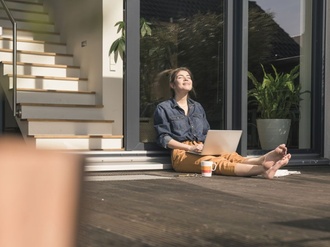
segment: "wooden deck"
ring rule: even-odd
[[[159,246],[222,246],[226,247],[235,246],[267,247],[279,246],[326,247],[330,246],[330,166],[295,166],[286,168],[292,171],[300,171],[301,175],[291,175],[270,180],[254,177],[250,178],[215,176],[211,178],[176,173],[169,171],[88,174],[85,180],[108,180],[106,181],[84,181],[82,210],[80,226],[78,236],[78,247],[84,247],[89,246],[93,247],[116,246],[120,247]]]

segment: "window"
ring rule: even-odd
[[[223,50],[224,28],[223,1],[219,0],[206,0],[202,1],[196,0],[183,0],[179,1],[175,0],[161,0],[157,1],[149,0],[141,0],[140,5],[141,21],[146,23],[150,26],[152,33],[141,38],[140,43],[140,142],[153,142],[155,139],[152,120],[154,110],[157,103],[170,97],[170,93],[167,75],[169,70],[174,68],[183,66],[187,67],[192,71],[194,86],[196,93],[195,99],[201,103],[205,109],[211,128],[218,129],[223,128],[224,122],[224,107],[223,103],[224,95],[224,68]]]
[[[298,108],[290,107],[290,114],[291,126],[288,132],[288,137],[287,144],[290,149],[311,149],[312,142],[311,123],[312,59],[312,10],[313,8],[311,0],[292,0],[288,1],[284,0],[258,0],[256,1],[249,1],[249,18],[248,69],[259,81],[263,81],[263,71],[261,65],[262,64],[266,72],[274,74],[274,68],[280,73],[289,73],[295,66],[299,66],[299,75],[294,82],[295,87],[301,86],[301,92],[308,91],[308,92],[301,94],[301,100]],[[258,112],[258,106],[252,102],[248,107],[248,149],[268,149],[263,147],[260,139],[261,133],[257,128],[256,119],[261,118],[261,112]],[[278,91],[273,93],[283,96],[284,91]],[[253,88],[253,84],[249,80],[249,89]],[[272,107],[279,102],[274,101]]]

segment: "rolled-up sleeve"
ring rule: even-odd
[[[166,112],[165,111],[162,107],[158,105],[155,111],[154,116],[154,127],[156,132],[157,138],[156,140],[158,145],[162,146],[164,148],[168,148],[167,146],[170,140],[172,140],[170,124],[167,118]]]

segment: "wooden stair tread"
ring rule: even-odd
[[[84,119],[23,119],[29,122],[84,122],[89,123],[87,122],[96,123],[114,123],[114,120],[98,120],[90,119],[92,120]]]
[[[60,35],[60,33],[59,32],[49,31],[34,30],[22,29],[17,29],[17,32],[24,32],[35,33],[50,34]],[[8,28],[4,27],[1,29],[6,30],[12,31],[12,28]]]
[[[30,4],[43,6],[43,4],[42,3],[34,2],[23,1],[17,0],[7,0],[7,2],[14,2],[19,3]]]
[[[58,53],[48,52],[41,52],[33,51],[21,50],[17,50],[17,53],[29,54],[34,55],[53,56],[60,56],[73,57],[73,55],[71,54]],[[0,48],[0,51],[7,52],[12,52],[12,49],[8,49]]]
[[[34,78],[41,79],[45,79],[62,80],[67,80],[78,81],[80,80],[85,81],[89,80],[87,78],[71,77],[61,77],[47,76],[43,76],[27,75],[17,75],[17,78],[29,78],[33,79]],[[13,77],[13,75],[11,74],[6,74],[8,75],[6,76]]]
[[[22,39],[18,38],[17,41],[18,42],[30,43],[43,44],[60,45],[64,46],[66,45],[65,43],[57,42],[46,41],[40,40],[36,40]],[[10,38],[4,37],[0,37],[0,40],[14,41],[12,40],[14,39]]]
[[[54,25],[54,23],[49,21],[45,21],[33,20],[29,20],[17,18],[14,19],[16,20],[14,21],[19,22],[34,23],[39,24]],[[8,18],[6,17],[0,17],[0,20],[8,20]]]
[[[50,138],[55,139],[81,139],[88,138],[90,139],[95,138],[99,138],[114,139],[123,138],[123,136],[121,135],[31,135],[32,137],[40,139],[46,139]]]
[[[42,89],[37,89],[21,88],[17,88],[17,91],[32,92],[37,92],[54,93],[63,93],[80,94],[95,94],[95,92],[91,91],[81,91],[59,90]]]
[[[41,67],[59,68],[75,68],[79,69],[81,67],[77,66],[70,65],[56,64],[46,64],[34,63],[18,62],[17,61],[17,65],[21,65]],[[10,61],[1,61],[0,63],[7,64],[7,65],[11,65],[14,63]]]
[[[74,153],[75,152],[82,152],[91,151],[96,152],[94,151],[108,152],[112,152],[125,151],[125,149],[123,148],[118,148],[108,149],[104,148],[106,149],[100,149],[102,148],[98,149],[88,148],[89,149],[85,148],[87,149],[74,149]],[[56,148],[55,150],[62,152],[70,152],[70,154],[73,150],[67,149],[60,149]]]
[[[38,103],[18,103],[18,105],[23,106],[38,106],[55,107],[69,107],[86,108],[101,108],[104,106],[102,105],[87,105],[71,104],[54,104]]]
[[[43,11],[41,9],[40,11],[34,10],[29,10],[31,9],[26,10],[13,8],[10,8],[10,11],[13,12],[21,12],[35,14],[41,14],[46,15],[48,14]],[[18,1],[8,0],[6,1],[9,2],[13,2],[26,3],[31,4],[31,3],[31,2]],[[43,4],[35,2],[36,3],[32,3],[32,4],[40,5],[44,5]],[[0,5],[0,9],[3,9],[2,5]]]

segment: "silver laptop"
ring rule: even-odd
[[[190,152],[199,155],[219,155],[223,153],[234,152],[236,151],[242,134],[242,130],[209,130],[207,134],[202,152]]]

